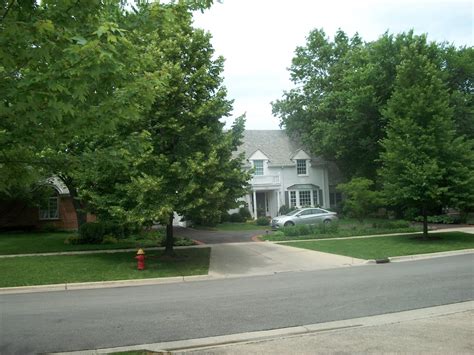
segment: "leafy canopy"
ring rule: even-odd
[[[379,142],[386,137],[387,117],[382,114],[394,92],[398,68],[405,56],[404,52],[409,48],[420,48],[430,61],[447,90],[447,103],[454,111],[456,134],[473,138],[474,118],[472,114],[473,106],[474,50],[470,48],[458,48],[442,43],[426,43],[426,36],[416,36],[411,32],[394,35],[386,33],[374,42],[364,42],[358,34],[350,38],[341,30],[336,33],[333,40],[329,39],[323,30],[314,30],[308,35],[306,45],[297,48],[290,69],[290,77],[296,87],[284,93],[283,97],[273,103],[273,112],[280,117],[282,126],[286,128],[290,135],[299,136],[314,154],[321,155],[331,161],[335,161],[347,179],[360,176],[376,180],[381,148]]]

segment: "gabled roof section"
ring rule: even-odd
[[[306,160],[311,159],[311,156],[302,149],[298,149],[290,158],[293,160]]]
[[[316,157],[311,157],[307,154],[308,150],[304,150],[301,144],[290,139],[284,130],[245,130],[243,134],[242,145],[237,149],[236,155],[243,152],[247,160],[253,157],[258,150],[268,157],[269,162],[269,166],[280,166],[295,165],[294,158],[300,152],[306,153],[313,162],[323,163],[323,159]]]
[[[251,154],[248,158],[248,160],[269,160],[269,159],[268,155],[263,152],[259,149],[256,150],[256,151]]]

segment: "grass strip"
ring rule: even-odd
[[[145,238],[140,239],[132,237],[121,240],[114,244],[81,244],[77,245],[69,244],[64,244],[64,241],[71,236],[77,235],[77,233],[71,232],[30,233],[16,232],[9,233],[0,233],[0,255],[58,252],[73,251],[104,250],[123,249],[145,247],[155,247],[159,246],[159,241]]]
[[[338,240],[323,239],[316,241],[285,243],[285,245],[335,254],[364,259],[379,259],[388,257],[412,255],[430,253],[468,249],[474,248],[474,234],[459,232],[446,232],[442,233],[430,234],[430,238],[427,241],[420,239],[420,234],[366,238]]]
[[[147,253],[146,270],[137,271],[135,252],[58,256],[39,256],[6,258],[0,259],[0,287],[5,287],[39,285],[80,282],[108,281],[117,280],[140,279],[163,277],[199,275],[208,273],[210,254],[210,248],[191,248],[175,250],[176,258],[171,258],[163,255],[161,251]]]

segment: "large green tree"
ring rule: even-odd
[[[430,60],[448,89],[449,105],[454,108],[457,134],[468,134],[472,139],[473,115],[473,84],[474,73],[472,48],[457,48],[451,45],[435,43],[428,43],[425,36],[416,36],[411,32],[394,35],[386,33],[374,42],[364,42],[357,34],[351,39],[342,31],[338,31],[331,41],[322,30],[314,30],[308,36],[306,45],[297,48],[290,69],[290,75],[295,87],[284,93],[283,98],[273,103],[273,112],[280,117],[281,123],[291,135],[299,136],[305,144],[311,148],[312,152],[336,163],[347,179],[359,176],[377,180],[377,170],[380,166],[379,157],[381,149],[379,142],[386,136],[386,119],[382,113],[393,93],[397,69],[403,57],[402,52],[409,47],[418,47]]]
[[[76,172],[87,171],[87,160],[95,143],[114,133],[121,122],[136,120],[144,108],[150,105],[159,79],[151,76],[137,76],[141,58],[120,24],[127,15],[122,1],[77,1],[69,0],[59,1],[45,0],[40,2],[34,1],[13,1],[3,2],[0,17],[0,90],[2,94],[0,108],[0,196],[5,197],[18,197],[18,190],[35,190],[35,185],[51,175],[59,176],[69,188],[78,214],[79,224],[85,221],[85,215],[77,187]]]
[[[474,207],[474,158],[473,141],[457,135],[453,114],[453,110],[450,106],[450,93],[437,67],[421,47],[411,44],[401,52],[401,63],[397,67],[397,74],[392,95],[383,111],[383,116],[388,123],[386,137],[382,142],[383,150],[381,156],[382,167],[380,171],[385,195],[391,203],[400,206],[417,208],[423,214],[424,238],[428,237],[427,222],[428,211],[435,206],[447,206],[465,209]]]
[[[172,225],[174,211],[187,218],[215,219],[228,209],[235,206],[237,198],[243,195],[249,176],[241,170],[241,157],[233,158],[232,153],[239,146],[245,120],[239,118],[231,130],[224,132],[221,118],[227,116],[231,109],[231,103],[226,97],[226,91],[222,84],[223,58],[214,56],[209,34],[192,26],[192,14],[187,3],[167,4],[141,4],[126,22],[128,37],[140,53],[142,66],[139,75],[161,77],[160,87],[154,92],[153,102],[137,121],[128,121],[120,125],[115,135],[109,137],[114,146],[133,137],[134,144],[128,143],[115,151],[116,159],[110,159],[103,163],[101,159],[89,161],[93,167],[90,174],[81,176],[82,195],[94,211],[112,218],[125,218],[141,222],[159,221],[167,226],[166,251],[172,253],[173,244]],[[114,151],[101,150],[106,156]],[[94,147],[100,147],[103,143],[98,141]]]

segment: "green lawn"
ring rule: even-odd
[[[0,287],[6,287],[36,285],[64,283],[121,280],[177,276],[201,275],[208,273],[210,253],[210,248],[191,248],[176,250],[176,259],[163,256],[161,251],[147,253],[146,270],[138,271],[136,267],[135,252],[128,252],[59,256],[41,256],[0,258]]]
[[[196,226],[197,229],[209,230],[220,231],[244,231],[263,230],[267,230],[271,229],[271,226],[260,226],[255,224],[255,222],[241,223],[237,223],[225,222],[212,227]]]
[[[331,240],[305,241],[290,243],[285,243],[285,245],[314,250],[364,259],[376,259],[397,256],[421,254],[448,251],[474,248],[474,235],[460,232],[433,233],[429,236],[440,239],[425,241],[413,238],[420,237],[420,234],[397,236],[376,237],[368,238],[337,240]]]
[[[0,255],[56,252],[71,251],[100,250],[120,249],[144,247],[159,246],[158,241],[151,238],[147,239],[146,235],[139,237],[143,239],[131,238],[120,240],[115,244],[94,244],[68,245],[64,244],[64,240],[70,236],[76,235],[76,233],[61,232],[41,233],[19,233],[13,232],[11,233],[0,233]]]

